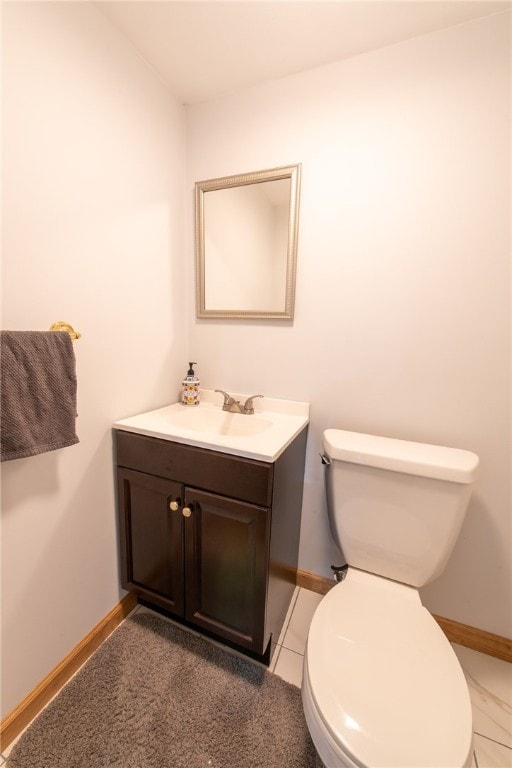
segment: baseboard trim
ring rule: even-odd
[[[512,663],[512,640],[498,635],[433,614],[435,619],[450,641],[498,658]]]
[[[297,569],[296,584],[298,586],[323,595],[327,594],[332,587],[336,585],[336,581],[333,579],[329,579],[305,570]]]
[[[434,618],[450,641],[512,663],[512,640],[498,635],[433,614]],[[325,595],[336,584],[334,580],[298,569],[296,582],[297,586]]]
[[[133,593],[129,593],[107,615],[20,703],[0,724],[0,750],[4,750],[26,727],[60,689],[135,607],[137,603],[137,598]]]

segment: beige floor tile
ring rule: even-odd
[[[285,619],[277,642],[278,645],[283,645],[284,638],[289,625],[290,620],[295,607],[298,596],[300,591],[300,587],[295,587]]]
[[[303,656],[284,647],[281,647],[275,668],[275,674],[288,682],[301,688],[302,678]]]
[[[473,713],[473,726],[475,733],[493,740],[508,747],[512,748],[512,664],[462,646],[453,644],[453,646],[465,674],[470,694]]]
[[[269,664],[268,669],[270,672],[274,672],[278,657],[279,656],[280,646],[274,643],[271,643],[270,663]]]
[[[314,613],[316,609],[321,601],[323,596],[305,589],[300,589],[295,605],[283,642],[283,647],[300,654],[304,654],[309,627]]]
[[[477,763],[478,768],[512,768],[512,749],[497,743],[479,735],[475,735],[474,740],[474,745]]]

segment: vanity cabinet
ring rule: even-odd
[[[271,637],[277,640],[295,585],[299,541],[306,434],[306,427],[272,464],[120,430],[114,430],[122,575],[122,587],[136,593],[139,599],[171,614],[188,625],[227,642],[265,661],[269,660]]]

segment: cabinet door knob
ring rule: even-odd
[[[192,512],[191,508],[186,506],[184,508],[183,506],[182,512],[183,516],[188,518],[189,517],[191,516]]]
[[[171,511],[177,511],[179,508],[179,501],[177,500],[172,500],[169,505]]]

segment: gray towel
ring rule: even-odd
[[[67,332],[2,331],[0,335],[1,351],[1,409],[0,460],[4,461],[26,457],[79,443],[75,430],[77,385],[74,353],[70,336]]]

